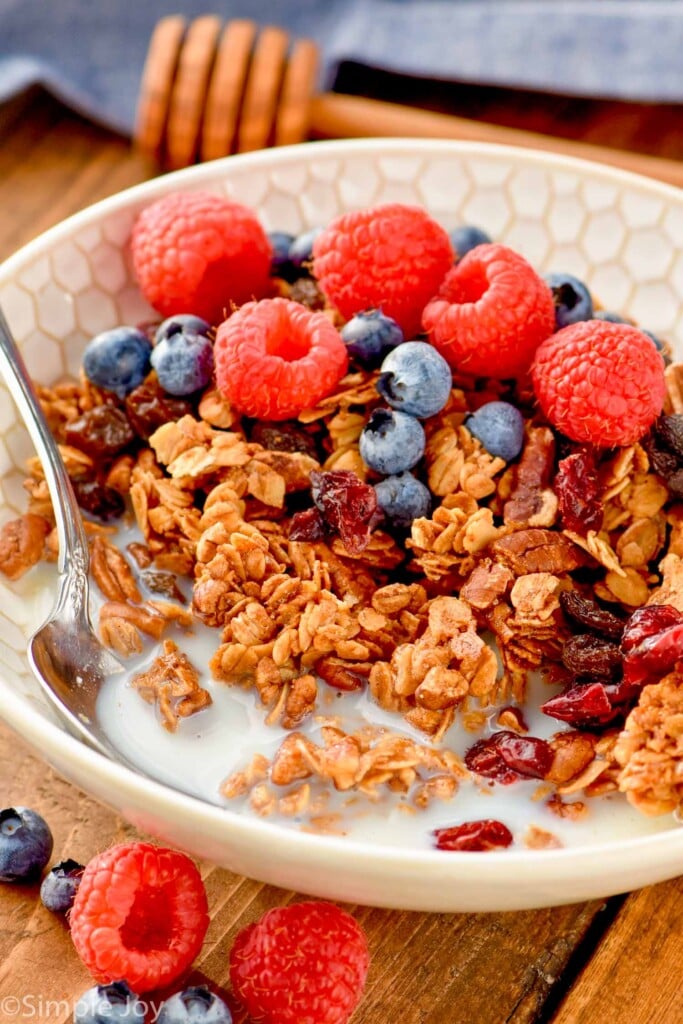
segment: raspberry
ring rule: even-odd
[[[422,322],[431,342],[452,366],[469,374],[499,378],[518,378],[527,372],[537,346],[552,333],[555,327],[555,308],[550,288],[521,255],[500,244],[482,244],[471,250],[452,268],[443,281],[438,294],[425,308]]]
[[[313,272],[326,296],[347,320],[359,312],[376,307],[399,324],[408,340],[419,332],[422,310],[435,293],[453,262],[454,254],[447,232],[421,208],[394,202],[344,214],[332,221],[315,240],[313,248]]]
[[[253,1019],[261,1024],[345,1024],[360,1000],[369,965],[367,940],[360,926],[349,914],[333,904],[316,901],[307,901],[269,910],[258,922],[245,927],[237,936],[230,955],[230,976],[233,989]]]
[[[201,877],[194,863],[183,853],[139,842],[115,845],[90,860],[83,873],[70,916],[71,933],[78,954],[98,982],[125,980],[135,992],[145,992],[170,984],[188,968],[200,950],[209,923],[206,894]]]
[[[311,407],[332,391],[347,369],[348,359],[346,348],[338,332],[325,314],[312,312],[287,298],[273,298],[245,304],[219,326],[214,348],[217,387],[238,412],[260,419],[278,421],[296,417],[303,409]]]
[[[542,410],[550,423],[569,438],[602,447],[631,445],[642,437],[661,412],[665,393],[663,358],[642,331],[629,325],[596,320],[589,320],[570,325],[546,340],[537,351],[532,369],[534,390]]]
[[[271,256],[271,245],[265,232],[253,212],[241,204],[209,192],[181,193],[168,194],[142,210],[134,225],[131,242],[133,263],[139,285],[147,301],[165,317],[180,313],[192,313],[214,324],[221,321],[232,304],[238,305],[268,293]]]

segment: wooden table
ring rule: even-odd
[[[372,963],[365,998],[353,1021],[362,1024],[496,1024],[675,1024],[682,1021],[683,878],[620,897],[538,911],[481,915],[434,915],[351,908],[369,935]],[[127,141],[82,121],[37,90],[0,110],[0,259],[57,221],[94,201],[155,174],[157,170],[131,151]],[[452,86],[438,94],[425,85],[417,98],[426,104],[494,122],[677,160],[683,157],[682,109],[577,101]],[[69,940],[65,925],[39,905],[37,886],[0,885],[0,1023],[35,1020],[47,1024],[71,1022],[70,1006],[91,983]],[[84,862],[107,845],[136,835],[128,825],[48,769],[5,727],[0,725],[0,783],[2,805],[27,804],[42,812],[55,832],[54,862],[70,856]],[[259,884],[204,863],[203,869],[213,920],[194,977],[207,980],[220,991],[228,988],[228,950],[238,929],[267,908],[294,899],[295,894]],[[380,98],[386,83],[381,77],[370,81]],[[395,92],[408,84],[396,82]],[[236,1024],[245,1020],[237,1011]]]

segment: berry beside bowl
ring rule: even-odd
[[[140,213],[166,197],[185,191],[218,222],[233,202],[251,209],[239,228],[248,243],[253,277],[236,306],[264,294],[220,335],[215,374],[233,379],[232,345],[236,322],[256,331],[264,317],[316,335],[332,380],[365,361],[383,381],[363,422],[354,405],[334,429],[362,435],[370,486],[356,487],[343,459],[327,492],[317,476],[315,411],[270,406],[257,379],[250,384],[254,404],[239,410],[250,424],[250,445],[276,436],[279,462],[263,463],[253,482],[264,509],[273,478],[268,472],[292,452],[318,482],[300,503],[301,535],[333,545],[343,534],[349,509],[362,509],[363,544],[376,524],[405,539],[412,517],[433,515],[432,496],[421,481],[423,460],[440,443],[431,417],[451,415],[442,372],[462,359],[471,327],[461,296],[475,296],[485,273],[495,284],[479,351],[468,349],[466,370],[489,377],[459,421],[484,462],[502,467],[520,457],[520,422],[507,402],[506,375],[526,373],[535,348],[558,326],[574,352],[584,334],[588,290],[608,358],[612,324],[636,325],[669,345],[674,359],[683,355],[682,285],[683,199],[674,188],[602,166],[519,149],[435,140],[363,140],[288,147],[216,161],[142,184],[83,211],[33,241],[0,266],[0,300],[33,377],[45,386],[79,374],[86,349],[95,385],[102,374],[124,415],[97,412],[67,428],[96,460],[103,436],[98,417],[107,419],[107,458],[126,443],[131,422],[142,438],[193,414],[213,367],[205,323],[222,321],[219,274],[213,276],[212,293],[186,309],[150,308],[139,289],[128,243]],[[348,835],[302,828],[293,796],[288,823],[246,810],[244,802],[201,797],[200,774],[248,766],[264,741],[269,755],[288,733],[278,725],[265,734],[254,692],[217,684],[212,693],[228,724],[225,735],[204,737],[201,757],[192,741],[192,717],[173,732],[135,733],[136,716],[107,705],[103,713],[121,716],[118,735],[139,772],[100,755],[71,736],[41,698],[26,659],[26,640],[47,615],[54,595],[54,564],[42,563],[17,580],[0,577],[0,713],[59,773],[167,844],[269,883],[320,897],[370,905],[441,912],[527,909],[603,897],[673,877],[681,871],[683,832],[675,816],[620,816],[617,797],[604,796],[595,827],[582,825],[581,840],[559,846],[536,827],[536,844],[516,842],[533,794],[548,773],[548,745],[534,737],[543,703],[547,736],[575,713],[577,687],[540,684],[527,730],[527,707],[497,707],[489,733],[452,733],[455,753],[478,772],[481,798],[439,803],[427,831],[414,807]],[[626,613],[617,602],[617,616],[573,591],[561,594],[562,611],[578,625],[569,653],[579,666],[600,666],[601,676],[579,695],[588,733],[641,683],[633,664],[670,657],[682,627],[677,615],[657,623],[631,621],[623,680],[610,676]],[[391,248],[378,246],[380,270],[391,282],[386,304],[378,294],[372,226],[363,211],[382,203],[406,234],[435,253],[422,303],[438,360],[412,362],[426,339],[392,264]],[[0,386],[0,515],[4,524],[26,512],[25,469],[32,445],[6,390]],[[580,531],[595,511],[590,500],[599,472],[579,435],[557,446],[562,472],[560,511]],[[306,294],[317,302],[315,276],[348,319],[360,315],[362,332],[338,343],[319,305],[302,315],[282,293],[268,295],[267,266],[284,268],[283,282],[306,275]],[[325,706],[332,733],[336,706],[362,699],[363,680],[329,658],[319,673],[341,697]],[[682,440],[665,421],[654,428],[650,457],[674,488]],[[352,309],[345,277],[340,284],[338,245],[360,237],[370,240],[353,280],[360,304]],[[159,603],[178,598],[177,579],[159,566],[140,573],[146,591]],[[509,276],[530,282],[540,314],[529,352],[524,307],[530,289],[515,297]],[[259,355],[262,367],[299,359],[298,334]],[[537,363],[545,384],[543,411],[553,415],[561,393],[563,362],[553,378]],[[157,778],[156,751],[175,753],[188,778]],[[515,355],[503,359],[497,308],[521,340]],[[120,495],[89,494],[85,480],[80,497],[119,517]],[[156,226],[143,217],[139,247],[157,251]],[[239,273],[240,260],[229,246],[219,251],[221,272]],[[378,322],[379,311],[400,323],[405,343]],[[182,675],[188,667],[168,640],[163,651]],[[307,386],[329,393],[311,361]],[[214,405],[218,429],[230,431],[230,414]],[[438,229],[400,206],[425,207]],[[148,383],[151,370],[168,383],[163,396]],[[236,514],[227,491],[220,496],[223,517]],[[381,630],[384,617],[368,613],[364,628]],[[176,199],[162,204],[169,224],[175,224]],[[418,379],[417,404],[403,393]],[[424,745],[425,735],[405,725],[406,734]],[[362,550],[356,553],[357,575],[365,572]],[[603,445],[626,443],[605,432]],[[247,616],[243,629],[263,628]],[[310,675],[297,694],[316,683]],[[220,456],[230,465],[229,443]],[[448,679],[457,694],[457,672]]]

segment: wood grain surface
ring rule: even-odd
[[[349,908],[367,930],[373,961],[366,993],[353,1024],[558,1024],[677,1024],[682,1020],[683,880],[679,879],[622,897],[523,913],[446,915],[394,912],[358,907]],[[36,89],[0,110],[0,258],[74,211],[154,174],[157,168],[130,150],[128,142],[74,116]],[[0,1024],[33,1020],[51,1024],[71,1022],[71,1006],[91,982],[73,949],[65,925],[39,905],[37,885],[0,886]],[[683,137],[672,128],[680,110],[578,102],[546,97],[543,118],[526,96],[464,89],[448,99],[454,112],[520,127],[560,133],[601,145],[615,145],[681,161]],[[43,813],[56,835],[53,862],[69,856],[84,861],[113,842],[137,835],[130,826],[55,774],[4,726],[0,726],[0,788],[3,806],[26,803]],[[228,999],[228,952],[236,931],[269,907],[296,899],[295,895],[202,864],[213,919],[193,979],[205,979]],[[660,146],[647,127],[653,118],[660,124]],[[245,1018],[235,1006],[235,1024],[244,1024]]]

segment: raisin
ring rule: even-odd
[[[575,590],[567,590],[561,592],[559,596],[560,605],[566,617],[575,623],[599,635],[617,641],[621,638],[624,628],[624,622],[611,612],[602,608],[592,599],[585,597]]]
[[[172,397],[165,392],[153,377],[141,384],[127,395],[125,402],[125,407],[128,418],[137,435],[145,441],[163,424],[193,413],[193,405],[185,399]]]
[[[621,645],[622,653],[627,654],[641,645],[645,640],[662,632],[670,627],[683,622],[683,614],[671,605],[650,604],[635,610],[625,624]]]
[[[652,470],[666,481],[678,471],[680,463],[678,458],[670,451],[662,447],[653,430],[643,438],[642,444],[647,454]]]
[[[465,762],[468,768],[476,773],[506,784],[516,781],[521,777],[534,778],[545,778],[553,759],[553,753],[548,743],[535,737],[521,736],[511,730],[501,730],[486,738],[480,740],[469,749],[465,756]]]
[[[173,573],[161,571],[144,571],[140,573],[140,578],[144,585],[153,593],[162,595],[172,600],[176,600],[180,603],[186,603],[186,598],[178,586],[176,577]]]
[[[325,298],[317,283],[312,279],[308,277],[298,277],[290,286],[289,298],[312,310],[322,310],[325,306]]]
[[[597,531],[601,528],[603,519],[603,508],[600,499],[600,488],[594,453],[588,449],[582,449],[560,460],[554,482],[554,489],[558,498],[558,506],[563,527],[584,536],[591,530]]]
[[[373,527],[380,519],[375,488],[366,484],[353,472],[344,470],[334,470],[325,472],[312,471],[310,475],[312,497],[324,520],[333,531],[338,532],[345,547],[350,554],[357,554],[363,551],[369,542]]]
[[[561,659],[564,666],[576,676],[585,676],[609,679],[615,678],[619,674],[622,664],[622,655],[618,644],[603,638],[588,633],[575,636],[566,641],[563,646]]]
[[[290,540],[297,541],[311,542],[322,539],[325,535],[325,522],[318,508],[314,507],[295,513],[290,522],[288,536]]]
[[[671,497],[676,500],[683,500],[683,469],[681,469],[671,475],[665,480]]]
[[[571,687],[541,704],[541,711],[549,716],[574,726],[583,728],[605,724],[615,718],[619,713],[619,709],[614,707],[605,684],[598,682]]]
[[[133,442],[136,435],[124,411],[114,406],[104,405],[92,408],[67,425],[65,429],[65,439],[68,444],[77,448],[96,459],[113,457]]]
[[[675,456],[677,457],[679,465],[683,462],[683,414],[661,415],[655,424],[654,431],[655,435],[659,442]]]
[[[447,851],[457,851],[480,852],[509,847],[513,841],[513,836],[507,826],[494,819],[483,819],[454,826],[437,829],[432,832],[436,840],[436,849]]]
[[[280,451],[291,453],[304,453],[317,461],[318,454],[315,442],[312,436],[296,424],[288,422],[275,423],[261,422],[255,422],[251,432],[251,440],[269,450]]]
[[[120,517],[123,513],[125,508],[125,501],[119,493],[97,481],[74,481],[73,486],[79,506],[85,511],[105,521]]]

